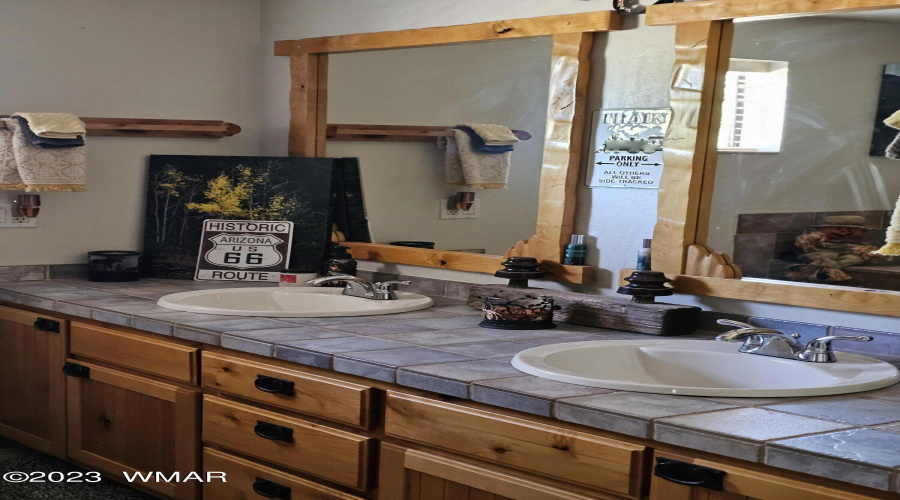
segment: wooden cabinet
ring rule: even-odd
[[[63,458],[66,451],[65,377],[61,371],[66,358],[67,321],[49,316],[0,306],[0,435],[35,449]]]
[[[204,448],[203,455],[204,472],[220,472],[225,474],[226,481],[211,481],[203,486],[203,498],[209,500],[259,500],[263,498],[287,498],[293,500],[363,500],[361,497],[327,487],[299,477],[221,451]]]
[[[223,447],[362,491],[370,489],[371,457],[375,444],[374,439],[300,419],[207,395],[204,396],[202,437],[205,442]]]
[[[200,395],[199,391],[80,361],[71,360],[67,363],[68,453],[70,458],[94,469],[123,479],[123,473],[147,472],[161,472],[168,476],[177,471],[183,475],[201,470],[199,460],[200,438],[198,430]],[[132,483],[171,498],[184,499],[196,498],[198,491],[197,482],[157,482],[155,478],[149,481]]]
[[[204,388],[217,390],[263,403],[362,428],[371,428],[373,420],[373,387],[312,374],[297,370],[214,352],[204,352],[202,358],[202,384]]]
[[[434,399],[394,392],[388,392],[385,428],[386,434],[550,477],[637,498],[642,496],[642,483],[641,472],[648,456],[648,449],[644,446],[508,416],[501,414],[443,402]]]
[[[185,345],[174,341],[154,338],[73,321],[71,325],[70,339],[70,349],[72,354],[125,367],[131,369],[193,385],[198,383],[199,349],[194,345]]]
[[[472,462],[384,443],[381,450],[379,485],[379,500],[562,500],[617,499],[622,497],[597,494],[585,495],[541,483],[532,479],[505,472]]]
[[[662,469],[658,463],[651,481],[650,500],[795,500],[804,499],[829,500],[872,500],[878,498],[889,498],[896,494],[885,493],[885,497],[875,497],[776,475],[717,462],[658,452],[655,457],[682,462],[673,464],[664,464]],[[686,482],[707,482],[714,476],[721,477],[721,490],[706,487],[681,484],[664,478],[669,477]],[[687,464],[691,464],[700,468],[692,470]],[[666,469],[666,465],[673,466]]]

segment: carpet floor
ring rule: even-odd
[[[103,478],[99,483],[82,483],[49,482],[35,483],[31,482],[13,483],[0,479],[0,500],[147,500],[155,498],[107,478]],[[22,472],[63,472],[88,471],[75,465],[0,439],[0,475],[13,471]]]

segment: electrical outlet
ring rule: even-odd
[[[13,215],[13,204],[0,204],[0,228],[13,228],[11,227],[32,228],[36,227],[36,218],[31,218]]]
[[[475,219],[480,218],[480,200],[476,199],[471,207],[468,211],[448,209],[448,199],[440,200],[440,219]]]

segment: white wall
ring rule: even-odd
[[[222,139],[180,139],[87,137],[88,191],[83,193],[44,193],[37,229],[0,229],[0,265],[84,263],[86,251],[102,249],[141,249],[147,154],[258,155],[259,145],[259,0],[28,0],[0,0],[0,115],[20,111],[70,112],[83,116],[145,118],[211,119],[233,122],[243,127],[239,135]],[[13,194],[0,192],[0,200],[8,199]]]
[[[328,90],[328,123],[448,126],[464,123],[496,123],[531,132],[535,139],[516,143],[511,159],[508,188],[476,191],[481,215],[476,219],[439,219],[439,201],[460,190],[469,191],[464,187],[450,187],[445,183],[444,151],[436,148],[436,142],[388,142],[328,141],[327,156],[358,157],[373,241],[380,243],[402,240],[434,241],[438,250],[483,249],[489,254],[501,255],[518,242],[533,235],[537,218],[539,189],[548,98],[552,41],[550,37],[481,43],[330,55]]]

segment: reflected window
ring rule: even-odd
[[[788,74],[788,63],[783,61],[750,60],[746,59],[731,59],[728,73],[726,73],[721,126],[718,141],[718,150],[726,152],[745,152],[778,153],[781,148],[787,94]]]

